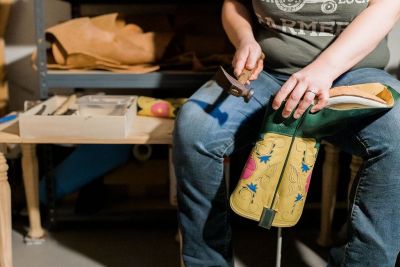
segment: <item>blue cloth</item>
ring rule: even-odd
[[[178,116],[174,133],[174,147],[173,155],[178,187],[178,216],[183,238],[183,259],[186,266],[233,266],[232,256],[231,231],[228,216],[229,205],[226,186],[223,177],[223,158],[243,146],[255,141],[260,128],[268,100],[281,86],[288,77],[264,72],[252,83],[255,93],[250,103],[244,103],[242,99],[232,96],[227,96],[215,82],[211,81],[199,89],[182,108]],[[400,210],[397,205],[400,201],[400,105],[396,105],[393,109],[378,118],[368,119],[352,125],[348,125],[348,129],[329,140],[344,150],[363,157],[364,163],[353,186],[353,201],[349,214],[349,238],[341,256],[335,260],[339,266],[370,266],[393,267],[400,248]],[[400,82],[382,70],[370,68],[364,68],[351,71],[341,76],[334,82],[334,86],[373,82],[380,82],[400,91]],[[336,266],[333,260],[329,266]]]
[[[125,163],[130,157],[132,149],[132,145],[112,145],[104,144],[100,145],[94,144],[86,144],[82,145],[79,145],[68,157],[55,168],[54,173],[55,198],[58,199],[77,191],[81,188],[95,179],[105,174],[115,168]],[[46,204],[46,186],[44,178],[40,181],[39,190],[40,201]]]

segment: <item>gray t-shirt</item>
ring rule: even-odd
[[[265,66],[270,69],[280,73],[291,74],[306,66],[316,58],[347,26],[352,20],[366,8],[368,4],[368,0],[252,0],[252,6],[259,23],[255,30],[257,39],[267,57],[266,58]],[[389,60],[389,52],[386,39],[384,39],[373,52],[372,52],[358,64],[353,68],[366,67],[384,68]]]

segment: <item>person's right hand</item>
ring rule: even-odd
[[[263,69],[263,62],[262,51],[260,46],[253,37],[252,39],[246,39],[241,41],[238,46],[235,53],[232,63],[234,70],[234,74],[238,77],[242,72],[244,68],[249,69],[247,70],[252,70],[252,74],[249,80],[256,80]]]

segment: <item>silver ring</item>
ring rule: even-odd
[[[309,92],[315,95],[317,95],[317,92],[310,90],[306,90],[306,93]]]

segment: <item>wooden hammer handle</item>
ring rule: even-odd
[[[253,70],[249,70],[245,68],[244,68],[241,74],[239,75],[238,80],[241,84],[245,84],[250,78],[253,72]],[[259,60],[264,60],[265,58],[265,54],[263,53],[262,52]]]
[[[239,75],[238,80],[241,84],[245,84],[250,78],[252,74],[252,70],[244,69],[243,69],[242,73]]]

